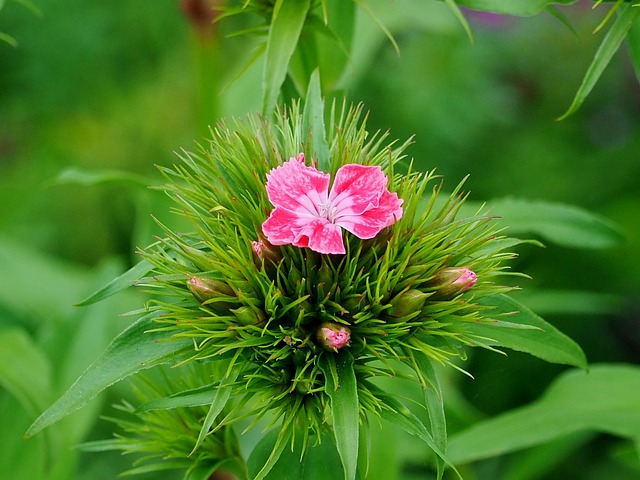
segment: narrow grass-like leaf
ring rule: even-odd
[[[168,333],[151,330],[158,325],[154,321],[158,314],[154,312],[141,318],[116,337],[104,352],[53,405],[38,417],[26,433],[28,437],[53,424],[80,408],[104,389],[125,378],[137,372],[157,365],[176,362],[184,357],[186,353],[190,353],[193,347],[190,339],[168,341]]]
[[[132,184],[139,187],[148,188],[150,181],[144,177],[126,171],[102,169],[94,171],[76,168],[68,168],[57,174],[59,175],[48,184],[51,185],[62,185],[71,184],[85,186],[93,186],[107,183],[126,184]]]
[[[471,9],[510,15],[525,16],[530,16],[535,15],[553,4],[570,4],[575,2],[576,0],[484,0],[457,0],[456,2],[458,5],[467,7]]]
[[[274,10],[268,37],[265,64],[262,83],[263,91],[262,114],[268,118],[274,111],[279,93],[286,77],[290,59],[295,50],[307,15],[310,7],[310,0],[279,0],[279,8]]]
[[[465,333],[486,339],[485,343],[490,346],[504,347],[518,351],[525,352],[552,363],[565,364],[587,369],[587,362],[583,351],[573,340],[545,321],[523,305],[506,295],[495,295],[484,299],[480,303],[494,308],[486,313],[497,320],[505,320],[509,323],[495,322],[466,322],[461,328]],[[508,324],[517,324],[512,329]]]
[[[368,382],[364,382],[370,390],[386,404],[391,409],[386,409],[382,411],[382,416],[411,435],[416,435],[428,445],[435,454],[461,478],[459,473],[451,461],[448,455],[443,452],[437,444],[427,428],[418,417],[414,415],[411,411],[391,394],[373,385]]]
[[[84,306],[96,303],[132,286],[136,281],[143,277],[153,269],[153,265],[147,261],[143,260],[121,275],[115,278],[105,286],[92,294],[87,298],[76,304],[76,306]]]
[[[508,227],[509,235],[534,234],[539,235],[544,239],[562,246],[578,248],[608,248],[621,244],[625,238],[618,227],[608,220],[598,215],[577,207],[570,205],[540,201],[535,201],[508,197],[503,199],[497,199],[490,202],[491,212],[501,217],[501,223]]]
[[[303,134],[311,134],[311,141],[312,151],[317,159],[319,170],[327,172],[330,166],[329,151],[326,135],[324,116],[324,104],[321,89],[320,74],[317,68],[312,74],[309,84],[303,114]]]
[[[183,391],[170,396],[153,399],[136,408],[136,413],[162,409],[167,410],[171,409],[206,405],[210,405],[214,399],[219,382],[214,382],[194,389]]]
[[[633,24],[627,33],[627,37],[626,38],[629,49],[631,59],[634,67],[636,78],[640,83],[640,22],[634,22]]]
[[[0,41],[2,41],[10,45],[15,48],[19,45],[18,44],[17,40],[13,37],[3,32],[0,32]]]
[[[306,447],[303,455],[301,442],[296,443],[293,449],[284,449],[278,460],[270,471],[264,478],[268,480],[296,479],[307,480],[315,480],[338,479],[343,476],[343,470],[340,458],[331,438],[323,438],[321,442]],[[268,433],[251,454],[249,473],[254,469],[253,464],[259,465],[263,464],[276,441],[277,430]]]
[[[323,369],[326,380],[326,392],[331,400],[331,409],[333,417],[333,427],[337,448],[344,468],[345,480],[354,480],[356,475],[359,441],[359,406],[356,380],[352,355],[347,351],[343,351],[336,355],[329,354],[324,356]],[[331,371],[336,368],[338,383],[336,384]]]
[[[454,0],[444,0],[445,3],[452,12],[456,18],[460,23],[464,29],[468,37],[470,42],[473,43],[474,41],[473,34],[470,26],[467,20],[462,12],[459,7]]]
[[[578,110],[599,79],[605,69],[625,38],[628,32],[640,14],[640,8],[633,8],[631,4],[625,4],[620,6],[618,16],[613,23],[599,47],[591,64],[589,67],[572,103],[566,112],[559,117],[558,120],[563,120]]]
[[[601,364],[591,366],[589,372],[572,370],[559,376],[540,399],[523,407],[502,414],[476,424],[450,437],[449,441],[448,454],[451,460],[460,464],[493,457],[537,445],[543,444],[576,432],[595,431],[637,440],[640,429],[640,366]]]
[[[254,448],[248,461],[248,469],[250,473],[258,469],[257,473],[250,475],[255,480],[264,480],[269,478],[269,474],[274,466],[277,464],[280,457],[293,434],[294,426],[290,419],[289,423],[283,423],[282,427],[273,441],[267,437]],[[265,451],[268,456],[265,462],[263,460],[264,456],[262,455]]]
[[[424,353],[417,351],[412,353],[412,356],[420,373],[422,386],[431,426],[431,433],[436,444],[442,452],[446,452],[447,446],[447,432],[443,398],[441,386],[431,361]],[[444,459],[437,457],[437,465],[438,473],[437,478],[441,479],[444,473],[445,464]]]
[[[231,387],[227,384],[234,382],[237,376],[238,375],[233,375],[224,381],[225,382],[215,389],[212,401],[209,410],[200,430],[196,443],[191,453],[192,454],[197,450],[204,440],[214,422],[226,405],[231,395]]]

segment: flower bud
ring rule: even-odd
[[[204,303],[209,300],[223,296],[234,296],[234,293],[230,286],[224,282],[207,277],[203,277],[191,276],[187,282],[187,286],[193,295],[199,302]]]
[[[343,325],[329,322],[325,322],[321,324],[316,333],[316,337],[321,345],[325,350],[337,352],[341,348],[349,345],[350,337],[351,332],[349,328]]]
[[[216,314],[228,315],[229,310],[237,306],[239,301],[234,292],[228,284],[217,280],[206,277],[201,277],[191,276],[187,282],[187,286],[195,298],[208,309]]]
[[[406,316],[421,310],[424,305],[426,300],[430,295],[429,293],[425,293],[415,289],[409,290],[399,294],[390,302],[392,306],[387,311],[387,315],[398,318]]]
[[[446,297],[448,298],[456,296],[470,290],[475,284],[477,280],[477,274],[468,268],[464,267],[462,268],[446,268],[437,273],[434,280],[435,280],[436,292],[437,297]]]
[[[266,315],[262,311],[256,310],[246,306],[242,306],[238,308],[231,310],[235,316],[242,324],[247,325],[255,325],[260,323],[266,319]]]
[[[254,260],[257,267],[261,267],[264,262],[265,267],[271,268],[279,263],[281,259],[281,255],[279,251],[266,240],[259,239],[258,241],[251,241],[255,256]]]

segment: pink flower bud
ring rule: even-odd
[[[440,271],[435,277],[436,295],[439,297],[446,297],[448,298],[456,296],[470,290],[475,284],[477,280],[477,274],[465,266],[461,268],[446,268]]]
[[[264,261],[265,266],[270,268],[272,264],[277,265],[281,259],[281,255],[269,242],[265,240],[260,239],[257,241],[252,241],[252,246],[255,256],[254,258],[256,266],[260,267]]]
[[[348,327],[334,323],[326,322],[321,324],[316,333],[317,338],[321,345],[325,350],[338,352],[336,351],[341,348],[349,345],[351,331]]]

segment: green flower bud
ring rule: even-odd
[[[234,292],[229,285],[221,281],[206,277],[191,276],[187,282],[187,286],[193,295],[199,302],[204,303],[210,300],[224,296],[235,296]]]
[[[446,268],[437,273],[434,280],[436,290],[433,294],[439,298],[450,298],[463,293],[471,289],[475,284],[477,280],[477,274],[465,266],[461,268]]]
[[[262,312],[251,308],[246,306],[242,306],[238,308],[231,310],[232,312],[241,323],[247,325],[253,325],[258,324],[262,322],[266,319],[266,315]]]
[[[234,292],[229,285],[221,281],[205,277],[201,277],[191,276],[187,282],[187,286],[190,291],[197,300],[211,311],[220,314],[228,314],[229,310],[237,306],[239,301]]]
[[[338,324],[330,322],[325,322],[320,325],[316,333],[316,336],[320,344],[325,350],[337,352],[341,348],[349,345],[351,331],[348,327]]]
[[[401,293],[391,300],[391,308],[387,310],[387,314],[392,317],[400,318],[421,310],[430,294],[422,292],[416,289],[412,289]]]

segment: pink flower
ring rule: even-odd
[[[347,326],[326,322],[321,324],[316,333],[317,338],[323,348],[329,351],[333,351],[337,352],[341,348],[349,345],[351,331]]]
[[[334,254],[346,254],[342,236],[342,228],[362,239],[372,239],[383,229],[402,217],[402,200],[387,189],[388,179],[379,166],[367,166],[356,164],[343,165],[337,172],[332,186],[329,192],[330,175],[304,165],[303,153],[267,173],[266,189],[269,199],[275,208],[262,226],[263,231],[272,245],[290,244],[300,247],[307,247],[319,253]]]

